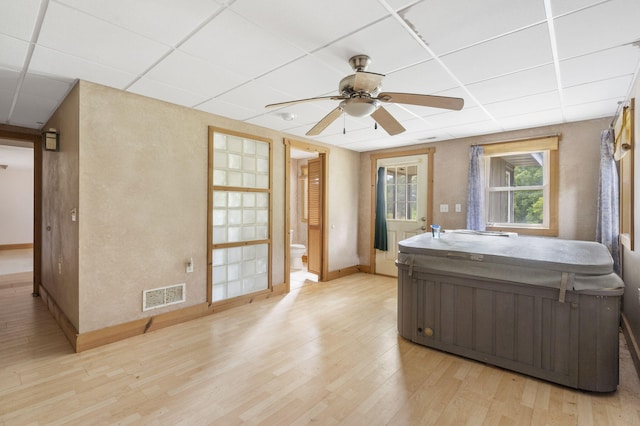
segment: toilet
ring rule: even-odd
[[[306,253],[306,247],[301,244],[293,244],[293,239],[294,231],[290,229],[290,265],[291,269],[303,269],[304,267],[302,260],[302,256]]]

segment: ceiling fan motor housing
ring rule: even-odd
[[[354,89],[355,74],[352,74],[346,77],[345,77],[340,81],[339,86],[339,93],[346,97],[351,97],[355,94],[363,94],[367,93],[371,97],[376,97],[379,93],[381,89],[382,85],[378,85],[375,89],[369,92],[359,92]]]

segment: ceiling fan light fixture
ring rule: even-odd
[[[373,99],[367,99],[354,98],[340,102],[340,106],[342,110],[351,116],[358,117],[363,117],[371,115],[378,107],[379,105],[378,101]]]

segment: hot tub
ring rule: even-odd
[[[398,264],[398,330],[401,336],[419,344],[456,354],[574,388],[608,393],[617,389],[619,351],[618,330],[623,282],[612,270],[612,259],[606,247],[598,243],[506,234],[456,231],[443,233],[439,240],[428,234],[421,234],[399,242]]]

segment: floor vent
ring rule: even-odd
[[[184,302],[185,300],[186,284],[181,284],[143,291],[143,311],[154,309],[170,305]]]

